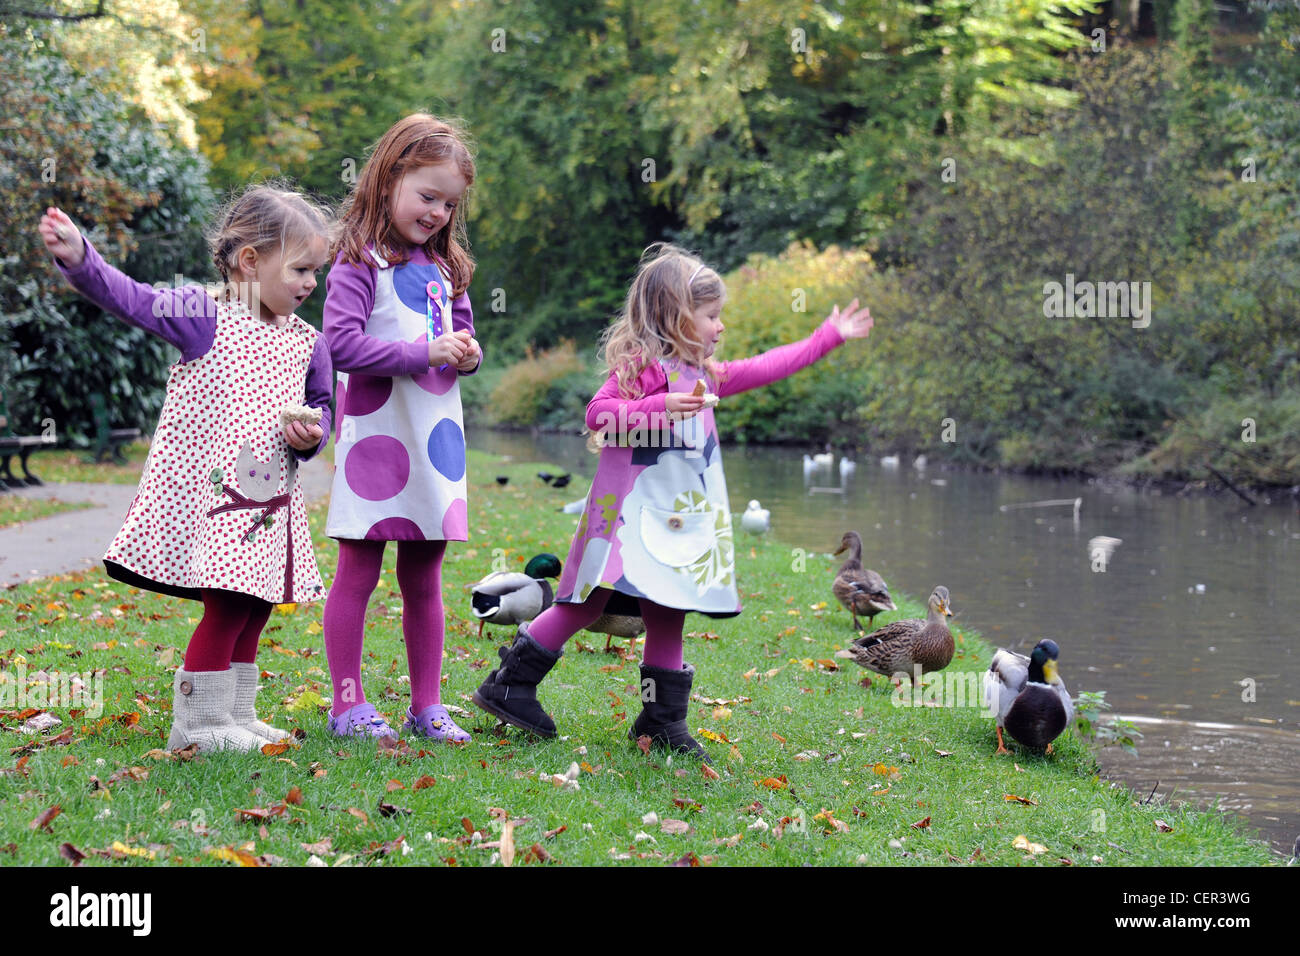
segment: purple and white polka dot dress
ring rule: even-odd
[[[377,269],[337,263],[331,271],[324,327],[339,371],[336,394],[337,424],[334,477],[326,532],[334,538],[376,540],[467,540],[466,456],[457,368],[428,367],[427,350],[430,324],[436,333],[454,328],[450,281],[444,270],[417,251],[408,262],[392,267],[372,252]],[[364,309],[367,292],[371,300],[368,317],[360,328],[358,312]]]

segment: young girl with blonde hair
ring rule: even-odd
[[[694,669],[683,662],[682,629],[688,610],[720,618],[739,614],[730,511],[712,408],[720,399],[791,376],[850,338],[867,337],[873,324],[869,312],[854,300],[842,314],[837,307],[810,337],[747,359],[716,363],[711,357],[724,328],[720,315],[727,294],[720,276],[700,260],[669,244],[647,249],[617,321],[604,334],[604,354],[609,376],[587,407],[587,426],[599,438],[600,458],[552,606],[519,630],[511,647],[498,649],[502,663],[474,693],[475,704],[506,722],[545,737],[556,736],[555,724],[536,699],[537,685],[560,658],[565,641],[605,613],[641,615],[647,628],[641,673],[643,710],[629,730],[630,739],[647,736],[660,746],[709,757],[687,730],[686,719]]]
[[[255,705],[259,672],[255,659],[259,638],[274,604],[319,600],[323,590],[311,543],[297,464],[316,455],[329,439],[332,370],[324,337],[293,312],[312,292],[332,238],[329,212],[301,195],[273,183],[249,187],[224,208],[209,236],[214,262],[226,286],[212,293],[200,285],[167,288],[136,282],[106,263],[62,211],[50,208],[39,224],[41,236],[69,284],[102,308],[178,347],[181,360],[171,368],[165,400],[135,498],[103,561],[110,576],[134,586],[203,602],[204,612],[173,680],[173,722],[167,746],[249,751],[289,735],[258,720]]]

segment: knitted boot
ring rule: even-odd
[[[232,662],[230,668],[235,674],[235,689],[232,713],[232,720],[238,726],[257,735],[268,742],[275,743],[288,739],[291,735],[286,731],[271,726],[259,720],[256,713],[255,706],[260,671],[256,663],[242,663]]]
[[[687,721],[691,688],[695,669],[686,663],[680,671],[642,665],[640,669],[643,703],[643,709],[628,732],[629,739],[634,740],[643,735],[649,736],[655,744],[666,747],[677,752],[695,754],[707,763],[712,761],[705,750],[688,732]]]
[[[505,722],[543,737],[556,737],[555,724],[538,702],[536,695],[537,686],[563,654],[543,647],[527,634],[526,625],[520,624],[513,645],[497,649],[503,664],[491,673],[471,697],[476,705]]]
[[[232,670],[221,671],[191,672],[179,667],[173,680],[173,723],[168,741],[168,749],[176,749],[197,743],[200,750],[217,750],[226,749],[250,751],[260,748],[266,741],[254,733],[235,725],[231,717],[234,700],[236,675]]]

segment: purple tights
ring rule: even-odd
[[[326,601],[323,620],[325,646],[333,687],[333,713],[337,715],[365,700],[360,674],[366,608],[380,575],[386,542],[340,539],[338,570]],[[411,682],[411,708],[417,714],[430,705],[440,703],[440,686],[445,624],[441,590],[441,567],[446,541],[398,541],[396,575],[403,601],[402,624]]]
[[[591,624],[601,616],[613,591],[606,588],[596,588],[582,604],[554,604],[528,624],[528,633],[541,645],[552,651],[559,651],[571,636]],[[644,665],[680,671],[683,663],[683,637],[684,611],[659,605],[646,599],[639,599],[642,616],[646,626],[646,637],[643,659]]]

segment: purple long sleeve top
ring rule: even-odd
[[[780,380],[819,360],[845,341],[828,318],[812,335],[800,341],[777,347],[750,358],[717,363],[718,374],[710,376],[720,397],[736,394]],[[635,381],[635,388],[644,398],[630,400],[620,397],[617,375],[612,373],[587,406],[586,419],[588,428],[595,431],[619,414],[620,407],[626,407],[625,420],[632,429],[652,420],[650,416],[666,414],[667,378],[661,364],[654,362],[647,366]]]
[[[155,287],[132,279],[106,262],[84,236],[86,254],[81,264],[71,270],[56,258],[56,264],[64,278],[81,294],[102,308],[129,323],[161,338],[180,350],[182,364],[206,355],[214,343],[217,320],[217,301],[199,285],[176,287]],[[328,441],[332,424],[330,405],[333,381],[333,371],[326,337],[320,334],[315,341],[306,379],[304,405],[322,409],[322,439],[313,450],[293,452],[301,460],[311,459]]]
[[[374,303],[377,269],[373,264],[362,265],[344,262],[340,252],[327,276],[322,326],[329,344],[333,366],[340,371],[392,377],[424,374],[430,368],[428,342],[389,341],[367,335],[366,328]],[[474,335],[472,307],[466,292],[452,300],[452,331],[464,330]],[[420,247],[412,251],[410,261],[418,265],[431,263]],[[482,348],[480,342],[480,362],[474,369],[459,375],[475,374],[482,363]]]

